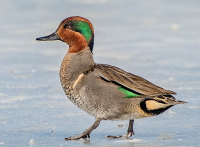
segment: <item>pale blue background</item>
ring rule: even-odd
[[[82,146],[136,146],[150,146],[154,147],[158,146],[200,146],[200,0],[143,0],[139,1],[133,0],[61,0],[1,0],[0,5],[0,119],[0,147],[12,147],[35,146],[41,147]],[[105,135],[114,135],[125,134],[128,126],[128,121],[102,121],[98,129],[94,130],[91,134],[91,140],[65,141],[63,138],[76,135],[82,132],[94,122],[94,118],[73,105],[66,97],[61,87],[59,79],[59,68],[62,60],[67,50],[68,46],[62,42],[58,41],[52,42],[36,42],[35,38],[47,35],[54,32],[62,20],[72,15],[78,15],[86,17],[93,23],[95,30],[95,35],[94,58],[97,63],[105,63],[114,65],[132,73],[139,75],[160,86],[177,92],[177,99],[189,102],[188,104],[180,105],[173,107],[169,110],[161,115],[155,117],[138,120],[136,120],[134,125],[135,135],[130,139],[107,139]],[[117,125],[124,125],[121,128]]]

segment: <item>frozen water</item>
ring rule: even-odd
[[[130,0],[125,1],[119,0],[73,0],[63,1],[59,0],[55,1],[51,0],[42,1],[38,0],[21,1],[7,0],[1,1],[0,10],[0,29],[1,33],[0,40],[0,65],[1,69],[0,76],[0,146],[12,147],[27,146],[51,146],[55,147],[70,146],[149,146],[155,147],[158,146],[200,146],[200,50],[200,1],[196,0],[189,1],[185,0],[170,0],[166,1],[162,0],[155,0],[151,1],[147,0],[140,1]],[[79,134],[93,123],[94,118],[76,107],[67,99],[61,87],[59,79],[59,69],[62,59],[66,52],[68,47],[67,45],[59,41],[51,42],[36,42],[35,38],[47,35],[55,31],[61,20],[74,15],[80,15],[86,17],[93,23],[95,30],[95,35],[94,58],[97,63],[105,63],[114,65],[137,75],[139,75],[160,86],[177,92],[177,99],[189,102],[187,104],[175,106],[163,114],[155,117],[138,120],[135,121],[134,127],[135,135],[130,139],[107,139],[105,135],[118,135],[126,133],[128,121],[102,121],[100,126],[96,130],[92,132],[90,140],[81,139],[77,141],[64,141],[65,137],[73,136]]]

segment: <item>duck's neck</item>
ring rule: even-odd
[[[82,36],[78,38],[71,41],[69,42],[71,43],[68,43],[70,47],[69,48],[68,53],[77,53],[83,50],[88,47],[89,47],[89,48],[92,53],[93,49],[94,41],[94,37],[92,37],[89,41],[88,43],[85,39],[86,38],[83,38]]]
[[[71,46],[69,48],[68,53],[78,53],[86,48],[88,43],[85,41],[82,41],[78,42],[77,44],[77,42]]]
[[[68,52],[65,56],[62,62],[60,70],[60,75],[61,83],[69,83],[69,78],[71,83],[72,82],[76,80],[80,74],[81,74],[89,70],[95,65],[92,54],[89,47],[86,47],[86,48],[76,53],[70,53]]]

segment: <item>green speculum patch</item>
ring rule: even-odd
[[[123,98],[132,98],[138,96],[139,96],[139,95],[125,89],[121,87],[117,88],[124,93],[126,95],[127,96]]]
[[[89,42],[92,36],[92,31],[88,23],[83,21],[75,21],[74,20],[73,25],[74,30],[82,34],[85,38],[87,42]]]

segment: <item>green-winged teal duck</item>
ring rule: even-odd
[[[135,119],[143,118],[157,115],[162,113],[171,107],[177,104],[182,104],[186,102],[176,100],[172,95],[176,94],[174,91],[167,90],[155,85],[141,77],[134,75],[114,66],[103,64],[97,64],[94,62],[92,53],[94,41],[94,30],[92,24],[88,19],[77,16],[67,18],[61,22],[57,30],[50,35],[38,38],[36,40],[40,41],[61,40],[69,45],[69,49],[62,62],[60,70],[60,81],[65,93],[71,102],[89,114],[95,117],[95,121],[93,125],[87,129],[81,134],[75,137],[69,137],[65,139],[71,140],[90,137],[90,133],[99,126],[101,120],[129,120],[128,134],[120,136],[107,136],[111,138],[116,138],[124,136],[129,137],[134,134],[133,127],[134,118]]]

